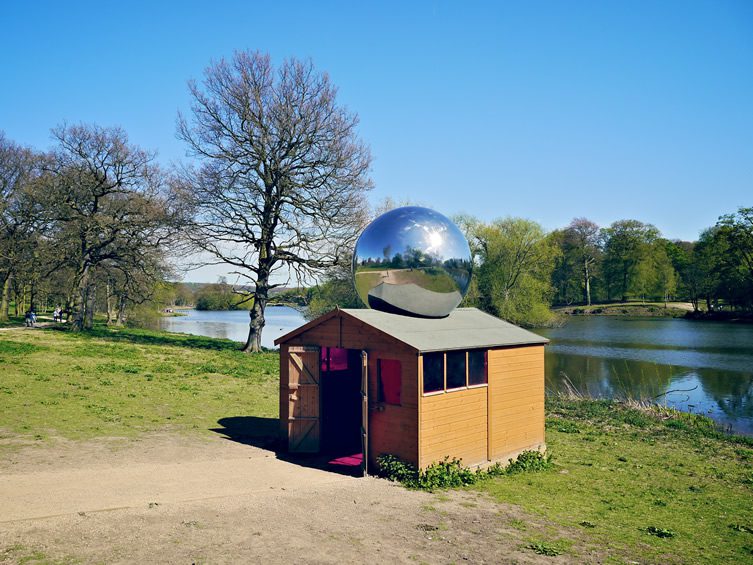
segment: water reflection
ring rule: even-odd
[[[579,391],[598,397],[607,397],[655,399],[682,410],[706,414],[742,433],[753,434],[753,326],[732,324],[701,323],[682,320],[593,317],[589,318],[572,318],[565,327],[539,332],[553,340],[546,352],[546,381],[549,392],[564,390],[565,375]]]
[[[162,330],[227,339],[240,342],[245,342],[248,336],[249,326],[249,316],[247,311],[208,311],[186,310],[185,316],[165,317],[160,320],[160,326]],[[262,347],[275,348],[274,340],[305,323],[304,319],[301,313],[292,308],[284,306],[267,307],[265,312],[266,324],[262,334]]]

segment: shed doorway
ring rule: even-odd
[[[361,351],[356,349],[346,349],[331,347],[322,347],[320,355],[321,395],[321,452],[331,457],[333,464],[349,466],[361,466],[363,461],[362,440],[362,370]]]

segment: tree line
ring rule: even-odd
[[[736,212],[721,216],[716,224],[704,230],[696,242],[665,239],[655,226],[632,219],[616,221],[604,228],[585,218],[576,218],[566,227],[548,232],[538,223],[524,218],[508,218],[487,222],[468,216],[456,216],[454,220],[464,232],[470,244],[475,266],[471,285],[463,306],[474,306],[515,323],[528,326],[547,325],[557,320],[551,307],[637,300],[662,302],[689,301],[695,310],[750,312],[753,307],[753,208],[740,208]],[[342,266],[329,272],[320,285],[302,291],[308,305],[308,317],[314,317],[334,307],[362,307],[351,283],[349,269]]]
[[[580,303],[590,305],[592,300],[605,301],[637,299],[660,301],[681,300],[690,302],[696,312],[703,306],[709,313],[723,309],[749,312],[753,306],[753,208],[741,207],[735,212],[721,216],[715,225],[702,231],[698,240],[693,242],[665,239],[655,226],[635,220],[619,220],[604,229],[585,219],[576,219],[566,228],[551,233],[559,251],[552,274],[555,304]]]
[[[14,302],[15,314],[55,304],[69,312],[73,329],[91,329],[95,310],[99,307],[110,322],[124,323],[127,309],[149,300],[158,289],[158,283],[171,275],[166,255],[167,246],[173,241],[180,213],[167,188],[167,175],[154,163],[154,155],[130,144],[123,129],[78,125],[53,129],[54,148],[46,153],[19,146],[0,133],[0,320],[8,320],[10,303]]]

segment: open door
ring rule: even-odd
[[[288,351],[289,364],[288,375],[289,379],[288,388],[289,415],[288,422],[288,448],[290,452],[307,453],[319,452],[321,428],[320,423],[320,347],[304,346],[289,346]]]
[[[362,436],[362,468],[364,477],[368,474],[368,433],[369,413],[368,390],[368,355],[366,351],[361,351],[361,358],[362,365],[361,370],[361,387],[362,409],[361,438]]]

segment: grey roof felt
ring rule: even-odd
[[[541,344],[546,344],[549,340],[510,323],[485,313],[475,308],[459,308],[452,311],[448,317],[436,319],[411,317],[383,312],[371,309],[342,309],[343,312],[377,329],[422,352],[441,351],[457,349],[485,348],[499,346]]]

